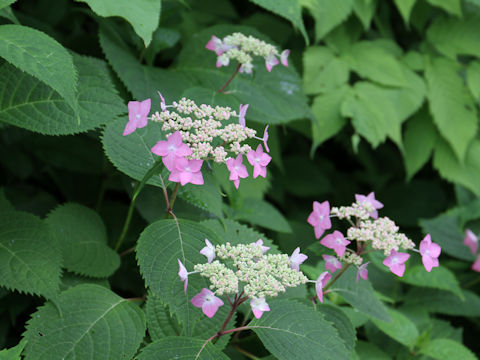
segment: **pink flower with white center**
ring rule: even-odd
[[[191,183],[197,185],[203,185],[204,183],[203,177],[201,171],[203,160],[188,160],[185,158],[178,158],[175,165],[175,168],[171,170],[169,180],[173,182],[179,182],[183,186],[188,183]]]
[[[186,295],[186,291],[188,284],[188,273],[185,267],[182,262],[178,259],[177,259],[179,266],[179,270],[178,274],[182,282],[183,280],[184,284],[184,291]]]
[[[271,247],[263,246],[263,241],[264,240],[260,239],[256,241],[255,244],[261,247],[262,251],[262,253],[263,253],[267,252],[270,248]]]
[[[246,121],[245,118],[247,110],[249,106],[249,104],[243,105],[241,103],[239,113],[239,123],[244,129],[246,125]]]
[[[253,315],[254,313],[255,318],[260,319],[263,314],[263,312],[270,311],[269,305],[266,302],[264,297],[260,298],[252,298],[250,301],[250,305],[252,309]]]
[[[475,272],[480,272],[480,254],[479,254],[476,259],[472,265],[472,270],[477,271]]]
[[[191,303],[197,308],[201,308],[203,312],[207,317],[212,318],[215,314],[220,306],[224,305],[224,302],[220,298],[216,297],[212,291],[206,288],[203,288],[202,291],[191,299]]]
[[[308,216],[307,222],[314,227],[314,230],[316,239],[319,239],[324,232],[326,230],[331,228],[330,213],[330,206],[328,200],[321,203],[314,201],[313,204],[313,212]]]
[[[375,197],[374,192],[372,192],[366,196],[357,194],[355,194],[356,203],[357,202],[362,205],[366,205],[374,209],[370,212],[370,216],[374,219],[378,219],[378,213],[377,209],[381,209],[384,205],[380,202],[375,199]]]
[[[358,269],[356,277],[356,282],[360,281],[359,280],[359,278],[366,280],[368,279],[368,271],[367,267],[369,263],[370,262],[365,262],[367,263],[362,264]]]
[[[170,135],[166,141],[160,141],[152,147],[151,151],[155,154],[162,157],[162,161],[169,171],[173,171],[176,169],[176,165],[179,159],[184,159],[184,157],[192,154],[192,151],[189,146],[182,141],[182,136],[180,132],[176,131]]]
[[[160,103],[161,109],[162,111],[166,111],[167,109],[166,103],[164,98],[160,92],[161,91],[157,91],[159,95],[161,100],[161,105]]]
[[[433,267],[438,267],[439,263],[438,258],[441,252],[441,247],[437,244],[432,242],[429,234],[427,234],[420,244],[419,249],[422,256],[422,261],[425,268],[427,272],[431,271]]]
[[[308,257],[307,255],[300,253],[300,249],[301,248],[297,247],[292,254],[289,259],[290,261],[290,267],[295,270],[298,271],[299,271],[299,265],[303,263]]]
[[[147,99],[141,102],[137,101],[129,101],[128,106],[128,113],[129,119],[124,130],[123,135],[124,136],[128,135],[132,133],[138,128],[142,128],[146,126],[148,122],[148,115],[150,111],[151,105],[151,99]]]
[[[398,252],[395,250],[391,250],[390,254],[383,262],[383,264],[389,268],[391,272],[400,277],[402,277],[404,273],[405,269],[405,262],[409,259],[410,255],[408,253],[404,253]]]
[[[347,245],[350,244],[350,241],[344,238],[344,236],[340,231],[336,230],[333,233],[326,236],[320,241],[321,244],[326,247],[334,250],[337,256],[340,257],[345,253]]]
[[[272,68],[275,66],[279,64],[279,62],[275,55],[267,55],[269,56],[265,57],[265,64],[268,71],[269,72],[271,72]]]
[[[288,67],[288,57],[290,53],[290,50],[286,49],[285,50],[284,49],[280,55],[280,60],[282,64],[283,65],[287,67]]]
[[[317,280],[316,279],[315,285],[316,293],[321,303],[323,303],[323,289],[330,279],[331,275],[328,271],[324,271],[326,272],[321,273]]]
[[[272,158],[268,154],[264,153],[261,144],[259,144],[256,150],[250,150],[247,155],[247,158],[250,164],[254,167],[253,178],[260,176],[266,178],[266,167],[270,162]]]
[[[223,44],[222,40],[213,35],[212,36],[211,38],[208,42],[205,47],[207,49],[213,51],[218,55],[220,55],[224,52],[225,52],[224,44]]]
[[[218,68],[224,66],[228,66],[230,61],[229,57],[228,57],[225,55],[221,55],[217,57],[216,67]]]
[[[215,257],[216,255],[215,251],[215,247],[212,245],[208,239],[205,239],[206,246],[205,247],[201,249],[200,253],[205,256],[207,257],[208,264],[209,263],[211,263]]]
[[[245,165],[242,164],[243,159],[243,155],[239,153],[236,159],[231,158],[226,161],[226,163],[227,167],[230,172],[229,180],[233,181],[236,188],[238,189],[241,177],[242,178],[246,178],[248,177],[248,173]]]
[[[256,136],[253,138],[263,141],[266,151],[269,152],[269,149],[267,143],[269,136],[268,131],[269,125],[266,125],[264,132],[264,134],[263,138],[261,138]]]
[[[329,255],[322,255],[323,258],[325,262],[325,268],[333,274],[337,269],[341,269],[342,267],[341,263],[337,258],[337,257]]]
[[[466,229],[465,235],[463,243],[470,248],[471,252],[475,255],[478,249],[478,239],[476,235],[469,229]]]

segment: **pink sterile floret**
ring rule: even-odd
[[[279,62],[275,55],[270,55],[266,57],[265,58],[265,64],[268,71],[271,72],[272,68],[277,65],[279,64]]]
[[[358,269],[356,277],[356,282],[360,281],[359,280],[359,278],[366,280],[368,279],[368,271],[367,267],[369,263],[370,262],[365,262],[367,263],[362,264]]]
[[[316,293],[321,303],[323,303],[323,289],[330,279],[331,278],[331,274],[327,271],[323,272],[323,274],[322,272],[316,281],[315,285]]]
[[[166,111],[167,109],[166,103],[164,98],[160,92],[161,91],[157,91],[159,95],[161,100],[161,105],[160,103],[161,109],[162,111]]]
[[[269,148],[267,144],[267,143],[269,136],[268,131],[269,125],[266,125],[264,132],[263,141],[266,151],[269,152]]]
[[[475,272],[480,272],[480,254],[479,254],[476,259],[472,265],[472,270],[477,271]]]
[[[314,227],[314,230],[316,239],[319,239],[324,232],[326,230],[331,228],[330,213],[330,206],[328,200],[321,203],[314,201],[313,204],[313,212],[308,216],[307,222]]]
[[[282,64],[283,65],[287,67],[288,67],[288,57],[290,53],[290,50],[286,49],[285,50],[284,49],[280,55],[280,60]]]
[[[179,271],[178,274],[182,282],[183,280],[184,284],[184,291],[186,295],[186,291],[188,284],[188,273],[185,267],[182,262],[178,259],[177,259],[179,267]]]
[[[327,255],[322,255],[323,258],[325,262],[325,268],[333,274],[337,269],[341,269],[342,267],[341,263],[335,256]]]
[[[366,196],[357,194],[355,194],[355,198],[358,203],[367,205],[374,209],[370,212],[370,216],[374,219],[378,219],[378,213],[377,209],[381,209],[384,205],[382,203],[375,199],[375,197],[374,192],[372,192]]]
[[[270,311],[269,305],[266,302],[264,297],[260,298],[252,298],[250,301],[250,305],[252,309],[253,314],[258,320],[263,314],[263,312]]]
[[[266,177],[266,167],[270,162],[272,157],[264,152],[262,147],[260,143],[255,150],[250,150],[247,155],[248,162],[254,167],[253,177],[255,178],[259,176]]]
[[[220,306],[224,305],[224,302],[220,298],[216,297],[212,291],[206,288],[203,288],[202,291],[191,299],[191,303],[197,308],[201,308],[203,312],[207,317],[212,318],[215,314]]]
[[[246,124],[246,122],[245,118],[247,110],[249,106],[249,104],[242,105],[241,103],[239,113],[239,124],[243,127],[245,128]]]
[[[400,277],[402,277],[404,273],[405,269],[405,262],[409,259],[410,255],[407,253],[403,253],[395,251],[397,250],[392,250],[389,255],[383,262],[383,264],[389,268],[391,272]]]
[[[438,258],[441,252],[441,247],[437,244],[432,242],[429,234],[427,234],[420,244],[419,249],[425,269],[429,272],[431,271],[433,267],[438,267],[439,263]]]
[[[289,259],[290,261],[290,267],[295,270],[298,271],[299,271],[299,265],[303,263],[308,257],[307,255],[300,253],[300,249],[301,248],[297,247],[292,254]]]
[[[138,128],[142,128],[146,126],[148,122],[148,115],[150,111],[151,105],[151,99],[147,99],[141,102],[137,101],[129,101],[128,106],[128,111],[129,119],[124,130],[123,135],[124,136],[128,135],[132,133]]]
[[[335,230],[333,233],[326,236],[319,242],[326,247],[334,250],[337,256],[341,257],[345,253],[347,245],[350,244],[350,240],[345,239],[344,235],[339,231]]]
[[[476,235],[469,229],[466,229],[465,236],[463,243],[470,248],[471,252],[475,255],[478,249],[478,239]]]
[[[231,158],[226,161],[226,163],[227,167],[230,172],[229,180],[233,181],[236,188],[238,189],[240,181],[241,178],[245,178],[248,177],[248,172],[246,168],[242,163],[243,159],[243,155],[239,153],[236,159]]]
[[[170,135],[166,141],[160,141],[152,147],[151,151],[155,154],[162,157],[162,161],[168,170],[172,171],[176,170],[176,165],[179,159],[184,159],[184,157],[192,154],[192,151],[189,146],[182,141],[182,136],[180,132],[176,131]]]
[[[175,164],[175,168],[171,170],[171,173],[168,179],[173,182],[180,182],[183,187],[186,183],[191,183],[197,185],[203,185],[204,183],[203,177],[201,171],[203,160],[188,160],[185,158],[178,158]]]
[[[255,244],[261,247],[262,251],[262,253],[268,252],[267,251],[271,248],[263,245],[263,241],[264,240],[260,239],[256,241]]]
[[[208,42],[205,47],[206,47],[206,49],[213,51],[218,55],[220,55],[225,51],[224,46],[222,40],[213,35],[212,35],[211,39]]]
[[[205,239],[206,246],[200,250],[200,253],[205,256],[207,257],[208,264],[209,263],[211,263],[216,256],[215,249],[215,248],[208,239]]]

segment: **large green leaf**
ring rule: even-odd
[[[375,345],[369,342],[363,341],[358,341],[356,347],[356,353],[360,360],[391,360],[391,357],[389,356],[379,348]]]
[[[134,303],[120,297],[104,287],[98,285],[84,284],[68,289],[59,296],[55,306],[49,302],[37,310],[28,322],[25,337],[28,341],[25,351],[26,360],[42,359],[46,360],[81,359],[131,359],[136,352],[145,334],[145,317],[142,310]]]
[[[48,227],[44,222],[35,216],[27,213],[15,211],[2,211],[0,218],[0,286],[32,294],[36,294],[51,298],[55,297],[59,288],[62,258]]]
[[[0,9],[1,9],[10,5],[14,3],[17,0],[0,0]]]
[[[286,360],[297,359],[299,360],[310,359],[320,360],[325,359],[351,359],[342,340],[333,326],[328,322],[324,318],[320,313],[315,311],[307,306],[292,300],[271,300],[269,304],[271,311],[263,313],[261,319],[255,319],[248,325],[259,337],[263,344],[274,356],[280,360]]]
[[[473,99],[459,74],[460,66],[457,62],[443,58],[435,58],[427,66],[425,74],[428,85],[428,91],[427,96],[429,100],[430,112],[432,113],[434,122],[437,126],[441,134],[449,143],[458,158],[462,162],[465,158],[468,147],[471,141],[475,136],[478,125],[477,113]]]
[[[416,265],[416,266],[409,268],[407,272],[400,279],[400,281],[417,286],[434,288],[449,291],[461,297],[463,296],[460,286],[454,274],[446,267],[442,266],[434,268],[429,274],[422,265]]]
[[[404,21],[408,26],[409,23],[410,15],[413,8],[416,2],[416,0],[394,0],[394,2],[398,9]]]
[[[462,13],[461,0],[427,0],[431,5],[436,6],[440,8],[453,15],[455,15],[461,17]]]
[[[478,61],[471,61],[467,68],[467,74],[466,78],[468,87],[471,93],[477,102],[478,103],[480,103],[480,62]]]
[[[243,205],[240,209],[236,209],[234,216],[234,220],[241,220],[270,229],[281,232],[292,232],[291,228],[288,222],[282,214],[273,206],[269,203],[260,199],[248,198],[243,201]]]
[[[472,351],[460,343],[456,341],[449,339],[436,339],[429,342],[420,349],[420,353],[437,360],[449,360],[453,359],[472,360],[478,360],[478,357],[474,355]]]
[[[47,216],[47,221],[54,236],[63,255],[63,266],[70,271],[84,275],[101,278],[110,276],[120,265],[120,259],[117,253],[112,250],[107,244],[107,232],[102,220],[96,212],[82,205],[73,203],[68,203],[58,207]]]
[[[4,349],[0,350],[0,360],[20,360],[21,358],[21,354],[26,344],[26,340],[22,340],[19,344],[15,346],[8,349]]]
[[[348,317],[339,307],[331,305],[325,304],[317,304],[317,311],[321,312],[327,321],[331,322],[338,332],[340,337],[344,342],[345,345],[348,350],[353,350],[355,346],[356,340],[356,332],[351,321]]]
[[[394,339],[407,347],[412,348],[415,343],[419,333],[414,323],[410,320],[404,315],[398,311],[389,308],[388,313],[392,319],[392,321],[388,322],[381,321],[377,319],[372,319],[375,325],[383,332]]]
[[[367,30],[370,28],[370,24],[376,9],[377,5],[377,0],[354,0],[354,12],[360,20],[365,30]]]
[[[134,5],[128,0],[76,0],[78,1],[85,2],[91,7],[94,12],[103,17],[118,16],[123,18],[131,24],[135,31],[142,39],[145,45],[148,46],[152,39],[152,35],[158,26],[161,8],[161,0],[137,0]]]
[[[175,337],[167,337],[153,342],[143,348],[140,354],[137,358],[139,360],[155,360],[159,359],[166,360],[174,360],[178,359],[193,360],[228,360],[228,357],[210,343],[206,344],[205,341],[197,339],[177,336]]]
[[[77,83],[77,76],[76,69],[71,56],[66,49],[55,40],[44,33],[29,27],[18,25],[2,25],[0,28],[0,57],[4,58],[13,65],[25,72],[37,78],[58,92],[76,113],[77,105],[77,100],[75,95]]]
[[[74,112],[60,95],[52,89],[34,77],[17,69],[8,63],[0,67],[0,115],[1,121],[33,131],[50,135],[61,135],[72,134],[91,130],[105,123],[109,123],[121,114],[126,112],[126,107],[123,103],[112,83],[107,65],[104,61],[84,56],[74,55],[73,59],[78,71],[78,90],[76,96],[78,103],[78,112],[81,121],[79,122]]]

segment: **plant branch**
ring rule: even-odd
[[[240,70],[241,64],[238,64],[230,78],[227,81],[218,91],[217,89],[217,93],[222,93],[234,78]]]

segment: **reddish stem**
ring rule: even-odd
[[[225,89],[230,83],[240,70],[241,64],[238,64],[230,78],[227,81],[218,91],[217,89],[217,93],[222,93]]]

